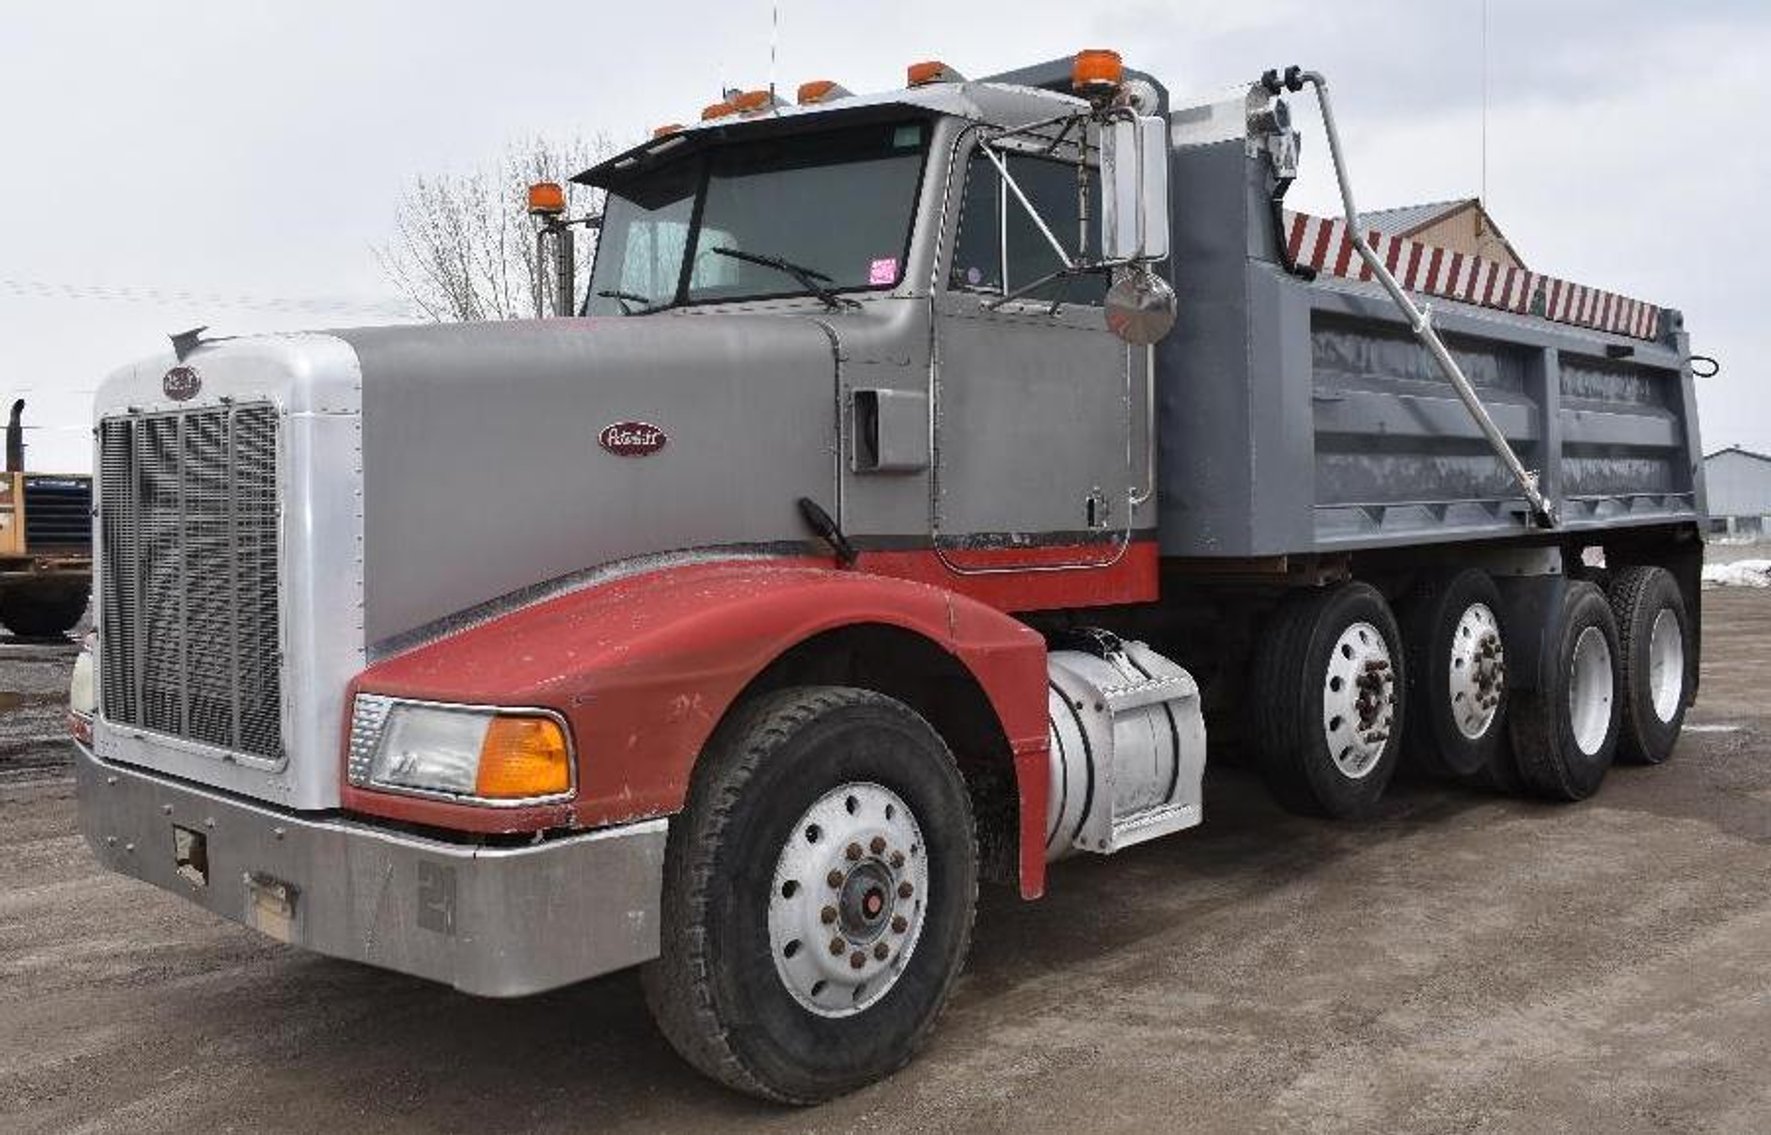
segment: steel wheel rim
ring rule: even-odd
[[[1594,756],[1599,752],[1609,731],[1613,686],[1611,650],[1601,629],[1589,625],[1578,635],[1570,665],[1568,692],[1569,723],[1576,745],[1585,756]]]
[[[1676,613],[1670,608],[1662,607],[1656,616],[1650,634],[1648,654],[1648,681],[1653,710],[1661,723],[1670,723],[1677,714],[1682,698],[1685,661],[1682,630]]]
[[[804,1009],[824,1017],[842,1017],[861,1012],[886,995],[901,976],[924,930],[929,892],[927,851],[915,816],[895,792],[874,782],[851,782],[827,791],[798,818],[778,854],[769,897],[768,924],[771,953],[782,985]]]
[[[1468,740],[1477,740],[1485,736],[1496,718],[1504,682],[1504,653],[1497,617],[1485,603],[1477,602],[1466,608],[1453,631],[1448,681],[1451,716],[1459,732]]]
[[[1362,779],[1376,769],[1387,744],[1395,719],[1395,677],[1390,650],[1382,633],[1371,623],[1360,621],[1346,626],[1331,650],[1323,686],[1323,734],[1332,761],[1341,774],[1352,780]]]

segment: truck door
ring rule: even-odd
[[[1136,477],[1133,458],[1132,352],[1106,328],[1102,305],[1108,281],[1100,275],[1059,278],[1011,299],[1005,298],[1063,266],[1037,220],[987,156],[974,149],[965,164],[956,232],[942,287],[936,290],[936,364],[934,368],[935,475],[931,517],[936,548],[956,571],[983,564],[1012,569],[1019,561],[1013,551],[983,549],[1027,549],[1026,566],[1105,565],[1118,559],[1130,534],[1130,496]],[[1080,209],[1077,164],[1033,153],[1010,153],[1004,157],[1009,173],[1051,233],[1075,258],[1079,240],[1096,241]],[[1088,216],[1099,215],[1098,173],[1088,168]],[[1054,562],[1051,545],[1072,550]],[[1140,373],[1147,353],[1137,351]]]

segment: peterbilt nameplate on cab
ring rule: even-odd
[[[201,391],[201,378],[193,367],[180,365],[169,369],[163,377],[163,390],[166,396],[175,401],[187,401]]]
[[[655,453],[664,447],[668,440],[667,435],[657,426],[641,421],[621,421],[606,426],[599,435],[599,444],[610,453],[624,457],[642,457]]]

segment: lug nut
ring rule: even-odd
[[[891,925],[893,931],[901,934],[905,932],[908,924],[906,918],[901,915],[895,915],[892,920]]]
[[[832,869],[827,876],[827,883],[833,888],[839,888],[843,885],[844,877],[840,871]]]
[[[862,856],[863,850],[860,844],[856,842],[851,842],[845,850],[846,857],[851,861],[858,861]]]
[[[910,898],[913,893],[913,885],[908,881],[904,881],[899,884],[897,891],[899,898],[906,899]]]
[[[887,945],[883,942],[878,942],[874,948],[873,953],[876,960],[884,961],[888,957],[889,949]]]
[[[840,937],[831,939],[829,950],[832,956],[841,956],[845,950],[846,946],[845,942]]]
[[[838,913],[836,908],[832,906],[826,906],[822,908],[820,916],[822,922],[827,925],[834,923],[838,917]]]
[[[876,836],[871,841],[869,846],[872,853],[876,855],[883,853],[886,847],[886,842],[883,837]]]
[[[850,956],[850,964],[853,969],[860,969],[865,965],[866,957],[862,951],[856,950]]]
[[[905,861],[902,853],[894,851],[890,858],[890,864],[894,869],[901,868]]]

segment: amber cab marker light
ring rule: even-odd
[[[477,796],[489,799],[526,799],[556,796],[566,793],[571,787],[568,750],[562,726],[550,718],[533,716],[498,716],[491,721],[482,743],[475,790]]]
[[[701,114],[701,119],[705,121],[724,117],[735,113],[736,109],[731,102],[722,101],[705,107]]]
[[[766,89],[758,89],[740,93],[731,99],[731,106],[740,113],[753,113],[768,109],[771,101],[771,92]]]
[[[553,182],[539,182],[529,186],[527,192],[528,210],[531,215],[546,216],[555,216],[565,212],[566,204],[564,190],[560,184]]]
[[[907,69],[907,86],[914,87],[940,82],[964,82],[963,76],[939,60],[931,60],[911,64]]]
[[[811,105],[849,96],[850,92],[831,80],[813,80],[801,84],[797,89],[796,102],[800,105]]]
[[[1077,53],[1073,61],[1072,78],[1073,89],[1079,91],[1095,90],[1118,87],[1124,79],[1124,66],[1120,55],[1116,51],[1105,49],[1086,49]]]
[[[672,134],[680,132],[684,129],[683,124],[676,123],[657,126],[652,132],[652,138],[660,138]]]

